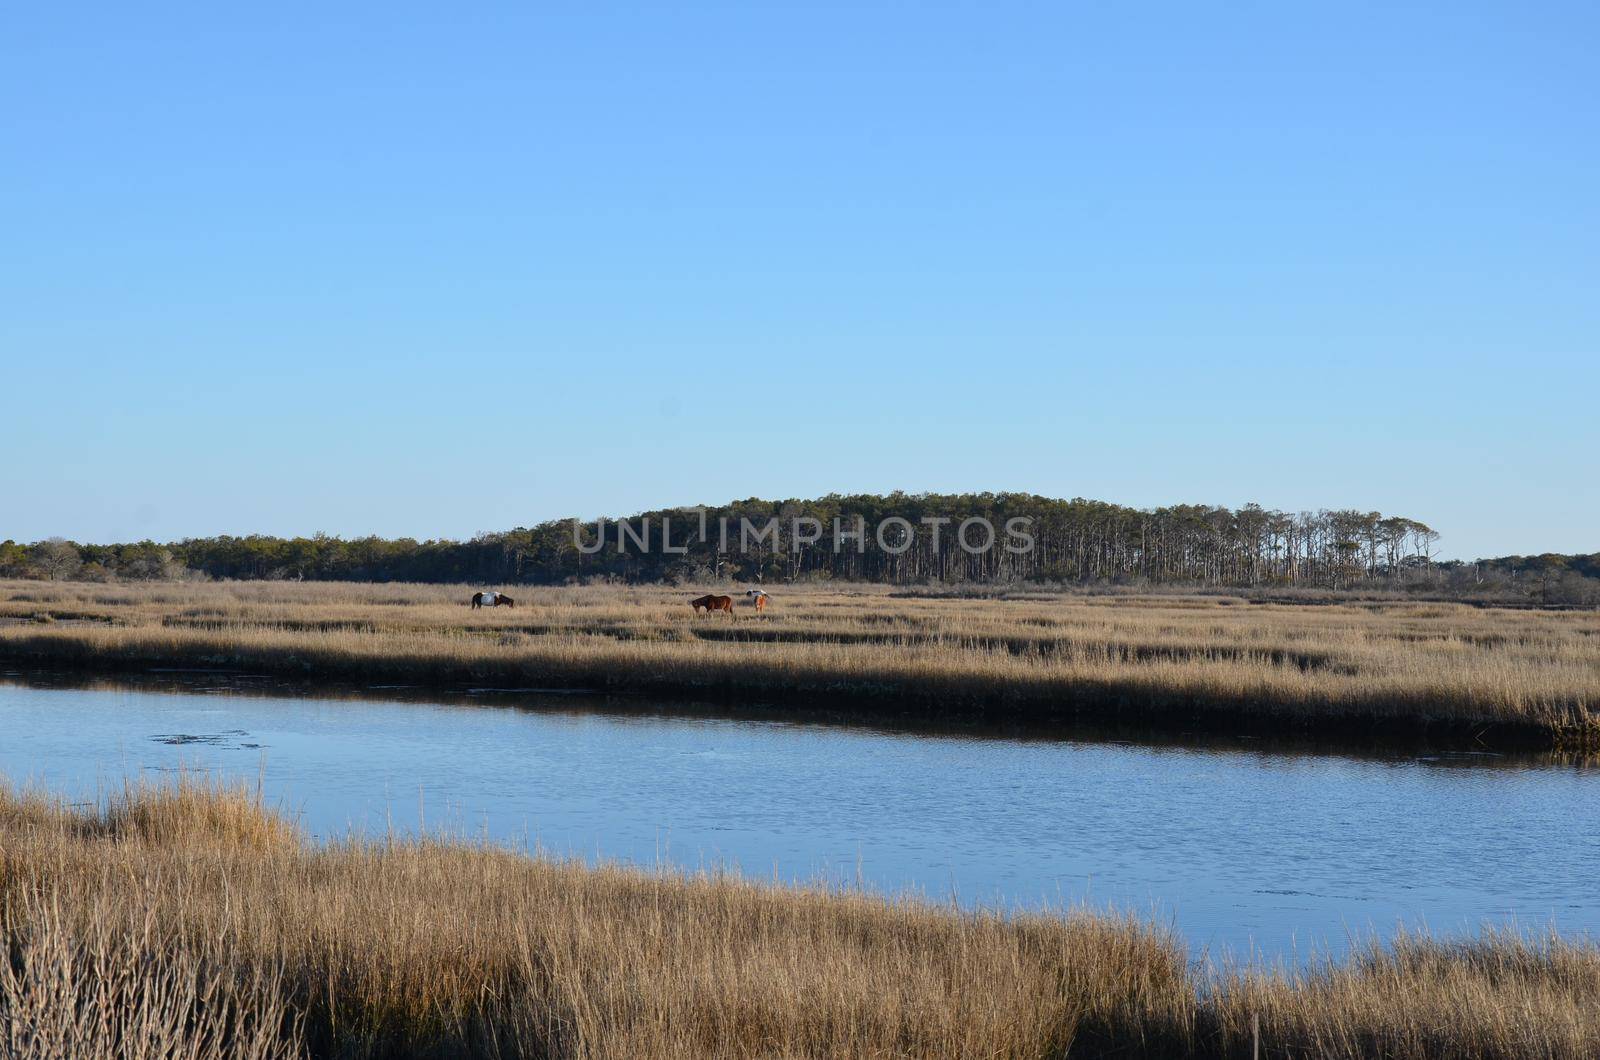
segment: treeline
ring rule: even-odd
[[[1249,505],[1239,509],[1190,505],[1144,510],[1084,499],[1060,500],[1028,494],[911,495],[896,493],[782,501],[747,500],[704,510],[647,512],[623,521],[632,532],[620,535],[616,523],[585,524],[577,541],[570,523],[544,524],[529,532],[537,568],[580,576],[604,573],[628,580],[666,580],[731,574],[747,580],[777,581],[832,578],[896,583],[1025,581],[1227,585],[1296,584],[1338,587],[1427,565],[1438,534],[1411,519],[1348,511],[1289,514]],[[739,532],[745,525],[774,531],[762,542]],[[807,541],[803,520],[821,528],[820,540]],[[607,545],[589,556],[583,550],[594,546],[603,527]],[[981,521],[974,534],[962,537],[963,522]],[[645,530],[647,547],[637,548],[635,534]],[[719,531],[724,522],[730,527],[726,550]],[[668,545],[688,548],[684,554],[669,554]]]
[[[176,542],[93,545],[56,540],[28,544],[0,543],[0,575],[15,577],[157,579],[184,577],[545,584],[605,579],[626,582],[861,580],[899,584],[1025,582],[1154,586],[1379,588],[1489,591],[1533,585],[1569,595],[1600,579],[1600,557],[1514,557],[1471,564],[1434,562],[1437,532],[1412,518],[1349,510],[1290,513],[1260,508],[1183,505],[1146,510],[1082,499],[1062,500],[1027,494],[894,494],[777,501],[750,499],[712,508],[659,510],[600,522],[553,521],[463,541],[366,538],[226,536]]]

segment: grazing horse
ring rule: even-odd
[[[732,618],[736,618],[733,606],[733,598],[725,595],[708,595],[691,600],[691,605],[697,615],[703,608],[707,614],[718,611],[724,611]]]
[[[769,599],[769,595],[764,590],[756,589],[749,589],[745,594],[753,604],[759,614],[764,611]]]
[[[486,606],[493,607],[501,606],[514,607],[514,602],[512,598],[502,593],[492,592],[476,592],[471,599],[471,608],[475,609]]]

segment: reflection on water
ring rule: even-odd
[[[655,710],[647,704],[502,692],[429,703],[398,687],[341,699],[199,673],[133,685],[47,686],[15,674],[0,682],[0,772],[84,799],[135,774],[192,766],[263,781],[269,800],[290,810],[317,836],[441,826],[563,853],[685,865],[735,864],[749,875],[788,880],[826,875],[889,890],[913,888],[942,899],[1012,905],[1087,900],[1170,916],[1197,948],[1289,954],[1403,921],[1449,932],[1509,918],[1575,933],[1600,929],[1600,770],[1546,759],[1439,753],[1357,758],[1216,743],[1198,747],[900,732]]]

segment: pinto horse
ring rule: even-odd
[[[750,600],[759,614],[764,611],[769,599],[769,595],[764,590],[756,589],[749,589],[745,594]]]
[[[703,608],[707,614],[723,610],[731,618],[736,618],[733,606],[733,598],[729,596],[708,595],[691,600],[691,605],[697,615]]]
[[[470,605],[472,609],[488,606],[493,607],[503,606],[514,607],[514,602],[512,598],[502,593],[492,592],[477,592],[472,596]]]

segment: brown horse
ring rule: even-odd
[[[736,618],[733,606],[733,598],[729,596],[707,595],[691,601],[691,605],[697,615],[703,608],[708,614],[718,611],[724,611],[732,618]]]
[[[514,599],[502,593],[492,592],[477,592],[472,596],[470,605],[472,609],[488,606],[492,607],[505,606],[514,608]]]

